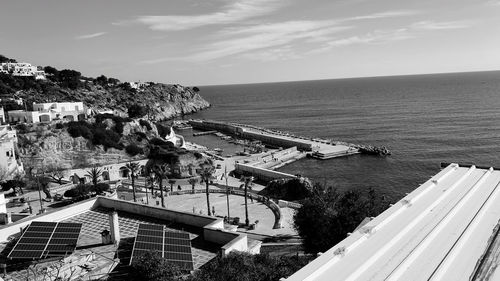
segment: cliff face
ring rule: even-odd
[[[48,125],[38,124],[28,128],[27,132],[18,132],[18,154],[26,167],[35,166],[31,158],[43,159],[43,165],[48,166],[57,166],[65,169],[83,167],[87,167],[95,164],[100,165],[120,162],[143,158],[144,154],[140,154],[136,156],[132,157],[126,153],[126,151],[113,148],[104,149],[103,145],[93,145],[91,140],[80,137],[73,138],[67,131],[66,128],[56,128],[56,124]],[[146,138],[151,138],[158,137],[158,131],[156,126],[151,123],[149,129],[142,125],[136,120],[125,123],[123,129],[123,135],[120,140],[123,145],[134,144],[143,149],[146,154],[147,151],[147,142]],[[114,125],[112,121],[108,124],[110,130]],[[144,139],[139,135],[146,136]]]
[[[28,105],[34,102],[52,102],[75,101],[83,101],[87,107],[95,110],[110,109],[120,114],[126,114],[128,109],[131,105],[138,104],[148,108],[148,114],[156,120],[162,120],[185,114],[193,113],[210,106],[210,104],[190,88],[179,85],[153,84],[146,86],[139,90],[125,88],[118,86],[107,86],[105,87],[89,82],[84,83],[84,85],[75,90],[60,87],[55,83],[48,81],[38,82],[41,86],[25,90],[16,91],[15,96],[26,100]]]

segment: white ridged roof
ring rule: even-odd
[[[486,249],[494,229],[500,218],[500,171],[491,168],[461,167],[456,164],[451,164],[390,208],[287,279],[289,281],[376,280],[468,280]]]

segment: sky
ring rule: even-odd
[[[60,69],[76,69],[86,76],[94,77],[102,74],[125,81],[149,81],[181,84],[189,86],[325,79],[336,78],[493,70],[500,70],[500,0],[231,0],[157,0],[151,1],[117,0],[0,0],[0,54],[21,61],[43,66],[50,65]]]

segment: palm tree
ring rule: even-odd
[[[133,199],[135,203],[136,201],[136,195],[135,182],[135,178],[139,172],[140,171],[140,167],[138,163],[136,162],[130,162],[125,165],[125,166],[130,172],[132,184],[133,194]]]
[[[99,177],[101,177],[102,173],[102,169],[98,168],[95,166],[88,171],[87,170],[87,174],[91,179],[94,190],[96,190],[97,184],[99,181]]]
[[[245,217],[246,215],[245,223],[247,227],[249,225],[248,208],[247,196],[248,194],[248,187],[253,184],[254,177],[252,176],[243,176],[242,175],[241,180],[244,184],[244,191],[245,209]]]
[[[205,182],[206,186],[207,207],[207,213],[210,217],[211,211],[210,206],[209,191],[209,187],[210,181],[214,179],[213,175],[215,171],[215,169],[213,165],[209,164],[205,164],[201,166],[200,176],[201,180],[201,182]]]
[[[161,199],[162,207],[166,208],[165,207],[164,197],[163,190],[163,181],[164,179],[168,179],[167,176],[169,174],[169,170],[167,165],[157,165],[153,167],[153,172],[155,175],[155,179],[158,181],[159,185]]]
[[[190,178],[188,181],[189,185],[190,183],[192,187],[192,192],[194,195],[195,191],[195,186],[197,182],[198,184],[198,179],[196,178]]]

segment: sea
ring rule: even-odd
[[[325,138],[365,145],[386,146],[393,154],[389,156],[356,155],[328,160],[304,159],[280,168],[282,172],[304,175],[313,181],[336,188],[340,191],[356,189],[365,190],[370,188],[394,202],[400,199],[440,171],[442,163],[458,163],[500,167],[500,71],[422,75],[342,79],[215,86],[200,86],[200,93],[213,107],[185,117],[245,123],[304,136]]]

